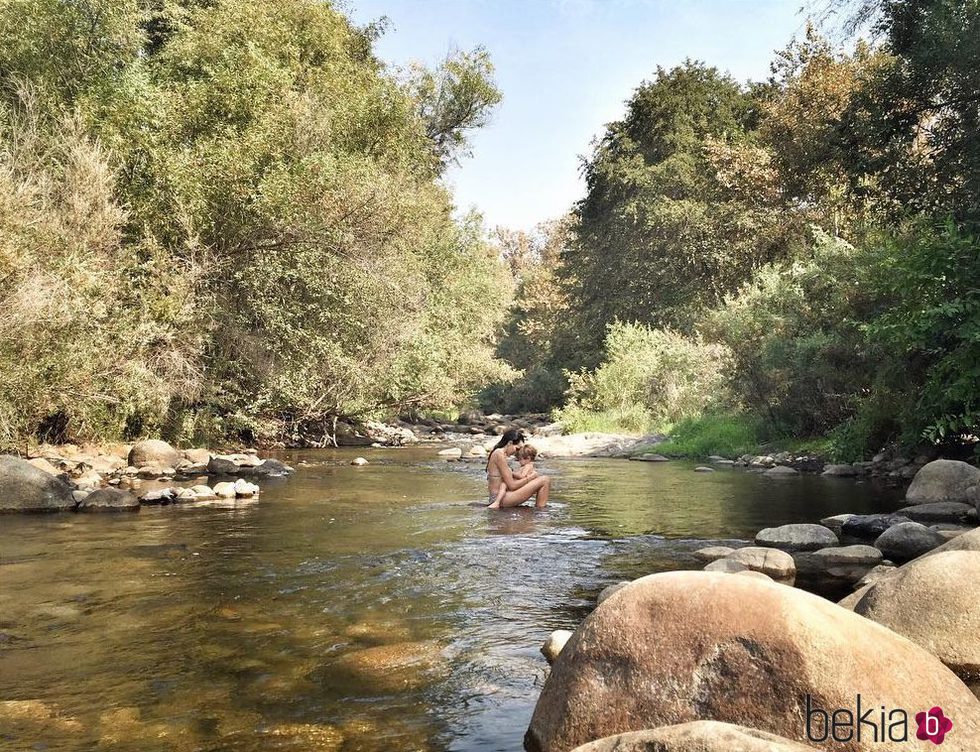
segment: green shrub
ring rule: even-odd
[[[593,372],[566,373],[570,383],[566,406],[557,411],[557,418],[569,426],[601,425],[635,433],[664,429],[682,418],[699,415],[711,406],[721,404],[726,394],[724,372],[729,361],[725,347],[703,343],[697,339],[666,330],[651,329],[643,325],[617,323],[610,326],[605,343],[606,360]]]

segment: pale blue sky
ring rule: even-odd
[[[801,0],[503,0],[343,0],[353,20],[360,25],[385,15],[392,23],[375,48],[381,59],[400,67],[414,60],[436,64],[453,46],[468,50],[480,43],[489,49],[496,67],[496,81],[504,96],[489,125],[473,136],[473,155],[446,176],[461,210],[474,206],[483,213],[488,229],[498,225],[524,229],[563,214],[584,191],[579,175],[580,155],[588,155],[592,138],[602,132],[604,124],[622,116],[624,102],[641,81],[651,77],[657,66],[670,67],[690,56],[727,71],[740,80],[766,78],[774,50],[783,48],[805,25]]]

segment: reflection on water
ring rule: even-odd
[[[811,476],[780,482],[736,471],[695,475],[691,465],[594,460],[542,463],[557,478],[551,508],[486,511],[480,464],[438,462],[434,449],[374,451],[369,467],[349,467],[344,452],[297,453],[288,459],[301,464],[295,477],[264,482],[261,501],[232,508],[146,508],[138,515],[103,516],[0,517],[0,749],[17,750],[517,750],[547,668],[537,649],[553,628],[573,628],[593,606],[595,594],[608,583],[673,568],[695,568],[690,552],[710,541],[751,538],[761,526],[817,519],[833,513],[894,510],[896,493],[867,484]]]

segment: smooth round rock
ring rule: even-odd
[[[880,550],[886,558],[899,562],[907,562],[936,548],[946,542],[946,538],[936,531],[916,522],[905,522],[892,526],[874,541],[874,546]]]
[[[235,498],[237,494],[234,482],[220,482],[215,484],[212,489],[216,497],[221,498]]]
[[[707,466],[697,466],[694,471],[700,473],[711,473],[715,472],[715,469]]]
[[[564,752],[603,736],[701,720],[734,723],[804,742],[804,699],[809,694],[822,709],[853,708],[857,688],[877,705],[908,709],[939,707],[957,724],[955,733],[948,735],[942,752],[976,752],[975,740],[980,738],[980,701],[946,666],[919,646],[892,631],[810,593],[748,577],[702,572],[669,572],[639,578],[592,612],[572,635],[554,663],[537,702],[524,742],[528,752]],[[848,752],[877,752],[881,746],[866,741],[848,747]]]
[[[761,530],[755,537],[756,545],[781,549],[787,551],[813,551],[840,544],[837,536],[829,529],[821,525],[805,524],[791,524]]]
[[[924,557],[899,568],[894,574],[874,584],[854,606],[854,612],[879,623],[919,644],[960,675],[969,678],[980,678],[980,553],[972,551],[947,551]]]
[[[0,455],[0,513],[34,513],[68,511],[74,508],[76,503],[72,495],[72,489],[62,480],[36,467],[27,461],[11,455]]]
[[[687,723],[653,729],[623,733],[590,742],[576,748],[572,752],[813,752],[814,748],[779,736],[733,724],[711,721],[695,721]]]
[[[365,458],[361,457],[357,457],[352,460],[349,464],[353,466],[364,466],[369,464]]]
[[[762,573],[779,582],[792,585],[796,574],[796,567],[793,557],[788,553],[779,549],[762,547],[745,547],[735,551],[727,557],[727,561],[733,561],[743,565],[750,570]]]
[[[912,505],[939,502],[960,502],[974,504],[975,500],[970,496],[969,489],[980,484],[980,469],[962,461],[939,459],[924,465],[915,475],[906,494],[906,501]]]
[[[559,654],[566,643],[573,633],[568,630],[555,630],[550,634],[548,638],[542,646],[541,651],[549,664],[552,664]]]
[[[167,442],[156,439],[151,439],[138,442],[130,449],[128,457],[128,465],[139,468],[149,465],[155,465],[161,467],[176,467],[182,459],[181,454]]]

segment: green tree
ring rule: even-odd
[[[578,230],[563,259],[562,272],[580,335],[572,365],[593,366],[599,361],[606,326],[616,319],[689,329],[699,313],[739,286],[759,265],[787,254],[797,230],[773,203],[773,190],[756,184],[772,177],[767,156],[752,147],[752,130],[759,116],[760,99],[714,69],[690,62],[669,71],[659,69],[654,80],[643,84],[628,103],[626,118],[609,126],[585,168],[587,194],[577,206]]]

